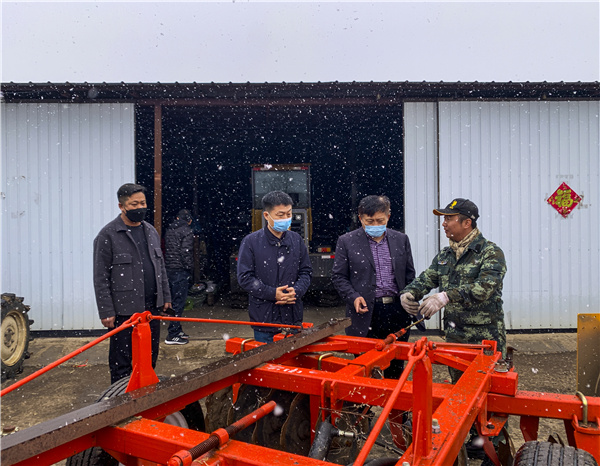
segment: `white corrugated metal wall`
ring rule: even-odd
[[[34,330],[63,330],[101,328],[94,297],[92,277],[92,243],[99,229],[118,214],[116,191],[122,183],[135,181],[134,104],[29,104],[3,104],[1,116],[2,156],[2,220],[1,287],[3,292],[12,292],[25,297],[25,303],[31,305],[30,317],[35,320]]]
[[[480,207],[479,225],[484,235],[503,249],[507,258],[508,272],[504,284],[505,315],[508,327],[514,329],[561,328],[575,328],[577,313],[597,312],[600,306],[600,244],[599,240],[600,206],[600,101],[534,102],[439,102],[439,106],[438,137],[439,189],[440,203],[444,205],[455,197],[469,197]],[[565,219],[545,201],[563,181],[584,198],[582,204]],[[406,206],[418,202],[407,188]],[[424,112],[423,104],[411,103],[417,112]],[[435,222],[428,207],[427,225]],[[448,243],[442,232],[440,239],[442,247]],[[408,135],[413,129],[405,123],[405,131]],[[407,152],[407,171],[411,160]],[[432,150],[427,157],[436,157]]]
[[[431,211],[438,206],[438,183],[437,179],[438,167],[438,152],[437,103],[408,103],[404,105],[404,142],[405,164],[404,171],[405,209],[404,213],[405,223],[405,231],[410,240],[417,275],[427,268],[439,250],[438,224],[432,220]],[[435,320],[427,323],[428,328],[440,328],[440,316]]]

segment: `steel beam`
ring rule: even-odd
[[[297,334],[268,345],[263,345],[240,354],[225,358],[208,365],[155,385],[141,388],[114,398],[105,400],[7,436],[2,440],[1,459],[2,464],[11,465],[34,457],[48,451],[93,434],[102,428],[122,422],[131,417],[142,413],[147,416],[151,413],[157,416],[168,414],[162,412],[161,405],[174,406],[174,400],[181,398],[181,407],[190,402],[189,398],[195,392],[200,393],[204,387],[214,383],[218,391],[223,382],[268,361],[279,358],[289,352],[314,343],[350,326],[350,318],[332,320],[317,327],[309,328]],[[41,459],[37,464],[44,464]]]

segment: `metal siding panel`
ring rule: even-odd
[[[434,217],[431,213],[438,203],[437,168],[437,103],[404,103],[404,107],[405,201],[405,230],[410,239],[417,276],[426,269],[435,255],[439,251],[438,234],[438,224],[428,221],[424,222],[424,218]],[[439,319],[434,319],[435,322],[428,322],[428,328],[440,328]]]
[[[481,216],[478,223],[484,235],[503,249],[507,258],[508,272],[504,282],[505,311],[507,326],[513,329],[552,328],[575,328],[577,313],[584,313],[599,307],[600,249],[598,240],[599,209],[589,207],[599,205],[599,125],[600,101],[581,102],[454,102],[440,103],[440,196],[442,205],[455,197],[469,197],[479,205]],[[577,193],[585,195],[583,204],[565,220],[546,203],[546,199],[565,180]],[[445,238],[441,238],[442,246],[448,243]]]
[[[2,270],[1,277],[2,289],[25,297],[25,302],[32,305],[31,315],[35,322],[33,328],[39,330],[61,330],[101,328],[94,297],[92,277],[92,244],[97,232],[118,214],[116,191],[122,183],[135,181],[134,109],[132,104],[3,104],[2,109]]]

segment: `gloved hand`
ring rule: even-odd
[[[431,317],[446,305],[450,301],[446,293],[447,292],[441,292],[430,296],[424,299],[418,310],[424,317]]]
[[[409,314],[416,315],[419,309],[419,303],[415,299],[414,295],[410,293],[405,293],[400,296],[401,303],[403,307]]]

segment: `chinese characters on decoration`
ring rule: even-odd
[[[565,219],[582,200],[582,198],[570,188],[567,184],[563,182],[551,196],[546,201],[557,210]]]

